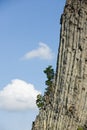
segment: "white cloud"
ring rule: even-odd
[[[23,58],[22,59],[26,60],[38,57],[38,58],[48,60],[52,59],[54,55],[52,51],[49,46],[44,43],[40,42],[39,45],[39,47],[25,54]]]
[[[36,109],[36,98],[37,94],[41,93],[40,92],[36,90],[32,84],[28,83],[25,82],[25,81],[17,79],[15,79],[11,81],[11,83],[4,87],[3,90],[0,91],[0,107],[1,109],[12,110],[21,110],[32,109]]]

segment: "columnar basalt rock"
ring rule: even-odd
[[[65,5],[64,12],[61,16],[61,20],[60,21],[61,25],[60,40],[60,44],[58,54],[57,65],[55,83],[54,87],[53,96],[49,96],[50,99],[47,101],[50,101],[46,104],[44,106],[40,111],[38,116],[37,116],[35,121],[32,126],[32,130],[77,130],[78,126],[83,128],[83,130],[87,130],[87,0],[67,0]]]

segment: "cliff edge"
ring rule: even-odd
[[[59,48],[57,61],[56,74],[55,81],[53,85],[53,90],[47,100],[47,98],[46,97],[46,102],[43,108],[39,111],[39,115],[37,115],[36,119],[33,123],[32,126],[32,130],[87,130],[87,0],[66,0],[66,4],[65,5],[63,15],[62,13],[60,23],[61,23],[60,38],[60,44]]]

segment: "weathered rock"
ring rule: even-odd
[[[50,101],[51,103],[45,105],[43,109],[41,109],[38,116],[37,116],[35,121],[32,126],[32,130],[76,130],[80,126],[84,128],[86,130],[87,128],[87,0],[67,0],[65,5],[64,12],[61,17],[61,22],[60,20],[61,26],[60,41],[60,45],[58,53],[57,65],[55,82],[53,94],[52,93],[53,97],[50,96]]]

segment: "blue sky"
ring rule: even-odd
[[[48,0],[44,1],[40,0],[35,1],[35,0],[29,1],[31,0],[0,0],[0,76],[0,130],[31,130],[31,124],[32,122],[35,118],[38,113],[38,109],[36,107],[35,102],[36,96],[39,92],[43,94],[45,87],[45,82],[46,78],[44,72],[43,74],[43,70],[49,65],[52,65],[55,70],[56,66],[56,61],[58,49],[59,40],[60,32],[60,15],[62,14],[65,2],[65,0],[58,1],[58,0],[52,1],[54,0]]]

